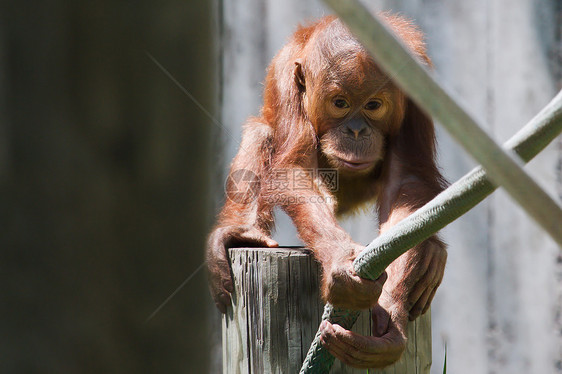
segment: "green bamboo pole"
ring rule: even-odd
[[[376,279],[392,261],[410,248],[432,235],[451,222],[465,213],[489,195],[497,188],[480,165],[414,213],[386,231],[370,243],[354,262],[355,271],[362,277],[369,279]],[[562,91],[524,127],[509,140],[505,144],[525,162],[529,161],[562,132]],[[318,331],[305,359],[300,373],[328,373],[335,359],[320,345],[320,331]],[[358,315],[357,311],[346,310],[327,304],[322,319],[331,321],[347,329],[352,327]],[[560,226],[560,222],[553,221],[552,225]]]
[[[406,48],[380,21],[375,18],[359,0],[324,0],[338,15],[370,53],[379,66],[385,70],[410,98],[428,112],[434,119],[438,120],[463,147],[488,173],[488,178],[498,186],[502,186],[519,205],[562,246],[562,233],[560,222],[562,222],[562,206],[547,194],[523,169],[523,163],[513,152],[503,149],[495,143],[474,119],[458,104],[445,91],[410,54]]]

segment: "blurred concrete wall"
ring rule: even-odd
[[[518,208],[503,191],[499,191],[443,231],[450,248],[446,276],[433,304],[434,373],[442,372],[445,342],[448,348],[448,370],[453,373],[562,373],[562,257],[555,243]],[[364,1],[375,9],[399,12],[415,20],[427,35],[427,44],[435,65],[434,74],[474,116],[486,124],[486,130],[498,141],[503,142],[521,127],[552,98],[561,87],[562,57],[562,5],[561,1],[507,0],[444,1],[434,0],[401,0],[397,1]],[[228,131],[223,138],[227,145],[224,157],[229,161],[237,150],[240,137],[240,128],[246,117],[257,113],[261,104],[262,84],[267,64],[298,24],[308,19],[331,13],[318,1],[223,0],[221,7],[221,85],[221,118]],[[526,168],[546,190],[562,198],[562,140],[558,139]],[[448,180],[454,181],[474,167],[474,162],[440,129],[439,134],[440,163]],[[365,215],[342,223],[357,240],[367,244],[376,234],[374,215]],[[287,217],[279,212],[276,238],[282,245],[299,244],[295,231]]]
[[[97,1],[75,2],[49,0],[0,3],[0,302],[0,373],[200,373],[208,371],[209,343],[208,307],[210,302],[202,269],[204,240],[211,220],[210,155],[213,121],[196,105],[200,105],[212,115],[216,108],[215,10],[208,1]],[[146,54],[152,55],[195,99],[189,98]],[[187,285],[159,310],[163,302],[192,274]]]

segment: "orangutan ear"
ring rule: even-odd
[[[304,74],[301,61],[300,62],[299,60],[295,62],[294,76],[295,82],[296,83],[299,90],[303,90],[303,92],[306,88]]]

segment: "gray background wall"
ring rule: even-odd
[[[443,234],[449,245],[449,257],[445,278],[433,304],[433,373],[441,372],[444,355],[444,343],[447,347],[448,371],[454,373],[562,373],[562,257],[555,243],[539,228],[500,190],[465,216],[447,227]],[[429,0],[370,1],[365,2],[374,9],[398,12],[415,20],[426,34],[429,51],[435,65],[435,75],[474,116],[486,124],[486,129],[499,143],[507,140],[550,100],[561,87],[562,46],[561,42],[562,6],[561,1],[501,0],[448,1]],[[265,67],[299,22],[330,13],[319,1],[223,0],[221,4],[221,119],[230,134],[223,137],[226,143],[225,160],[230,160],[236,151],[240,136],[240,127],[246,117],[259,111]],[[559,138],[527,166],[527,170],[550,193],[562,199],[562,142]],[[454,181],[474,167],[474,162],[443,131],[439,129],[439,158],[445,175],[449,181]],[[376,234],[375,216],[367,214],[341,223],[359,241],[367,244]],[[294,229],[286,216],[278,212],[279,222],[275,238],[283,245],[298,244]]]

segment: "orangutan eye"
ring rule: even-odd
[[[379,109],[382,105],[382,103],[378,100],[370,100],[363,108],[370,111]]]
[[[346,100],[339,98],[338,98],[333,101],[334,106],[340,109],[350,108],[349,107],[349,105]]]

